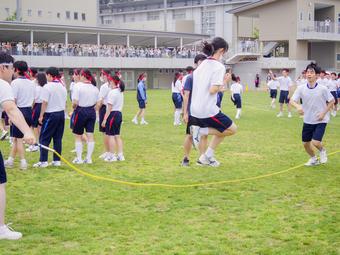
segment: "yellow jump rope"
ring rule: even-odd
[[[54,153],[59,156],[62,161],[72,169],[78,173],[82,175],[93,179],[98,180],[115,183],[124,185],[142,187],[153,187],[176,188],[186,188],[199,187],[216,185],[223,184],[237,183],[254,180],[266,178],[273,176],[278,175],[300,168],[304,166],[304,164],[302,164],[283,170],[271,173],[256,176],[252,177],[244,178],[230,180],[226,180],[211,182],[201,183],[185,184],[179,185],[181,184],[176,184],[154,183],[140,183],[125,181],[107,177],[99,176],[86,172],[80,169],[72,164],[53,149],[43,145],[37,144],[42,148]],[[340,150],[328,154],[328,156],[334,155],[340,152]]]

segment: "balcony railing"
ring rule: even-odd
[[[340,35],[340,23],[329,22],[325,21],[314,21],[309,22],[303,22],[299,23],[298,30],[298,32],[307,33],[321,33],[327,35]]]

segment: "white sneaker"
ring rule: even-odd
[[[315,166],[320,164],[319,160],[315,157],[311,157],[313,158],[310,158],[308,162],[303,165],[307,166]]]
[[[277,113],[277,117],[282,117],[283,115],[283,113],[281,111],[278,115]]]
[[[1,135],[0,138],[0,140],[5,140],[8,134],[8,133],[9,132],[4,130]]]
[[[109,152],[105,152],[98,157],[101,159],[105,159],[108,153]]]
[[[192,136],[192,141],[195,149],[198,149],[198,146],[200,142],[201,136],[199,130],[200,132],[200,127],[195,125],[191,125],[193,126],[190,126],[190,133]]]
[[[149,123],[144,120],[143,120],[139,123],[142,125],[148,125]]]
[[[22,233],[18,232],[16,232],[11,228],[8,226],[11,224],[9,224],[0,227],[0,239],[15,240],[17,240],[21,238],[22,237]]]
[[[48,162],[39,162],[32,165],[34,166],[32,167],[37,168],[44,168],[48,167]]]
[[[92,159],[85,159],[84,162],[86,164],[92,164],[92,162],[93,164]]]
[[[206,166],[216,167],[220,166],[220,163],[213,157],[208,158],[205,154],[202,154],[199,158],[197,162],[197,165]]]
[[[121,156],[117,156],[117,161],[125,161],[125,159],[124,155],[119,155]]]
[[[35,152],[39,150],[39,146],[31,145],[26,149],[26,152]]]
[[[240,116],[236,115],[235,118],[236,119],[240,119]]]
[[[27,170],[28,165],[26,160],[21,160],[20,165],[20,169],[23,170]]]
[[[136,119],[132,119],[132,122],[137,125],[138,125],[138,120]]]
[[[61,161],[50,161],[52,162],[48,165],[52,166],[57,167],[61,166]]]
[[[104,160],[106,162],[113,162],[117,161],[117,156],[115,154],[111,154],[107,156]]]
[[[83,164],[84,163],[83,160],[76,158],[71,162],[74,164]]]
[[[288,118],[292,118],[292,115],[290,111],[288,114]]]
[[[326,150],[324,149],[320,151],[320,163],[323,164],[327,163],[328,160]]]
[[[4,164],[6,168],[13,168],[14,164],[13,160],[10,160],[8,159],[4,161]]]

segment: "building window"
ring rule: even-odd
[[[340,12],[338,15],[338,21],[340,25]]]
[[[340,54],[337,54],[337,61],[340,62]]]
[[[148,21],[153,20],[158,20],[160,19],[159,12],[148,12],[147,15],[147,20],[150,20]]]
[[[309,20],[310,22],[311,20],[311,14],[310,12],[308,16]]]
[[[82,21],[86,21],[86,14],[84,13],[82,13]]]
[[[112,24],[112,20],[111,19],[109,20],[105,20],[105,24],[108,25]]]
[[[303,12],[300,12],[300,19],[302,22],[303,18]]]
[[[70,19],[70,11],[66,11],[66,19]]]
[[[184,20],[186,18],[186,14],[185,10],[174,10],[173,13],[173,19],[176,20]]]
[[[216,16],[215,11],[203,11],[201,17],[202,15],[202,33],[204,34],[208,34],[212,36],[216,35],[215,34],[215,30]]]
[[[78,12],[74,12],[74,20],[78,20]]]
[[[38,17],[42,17],[42,10],[38,10]]]
[[[61,19],[60,18],[60,13],[58,12],[57,14],[57,18]]]
[[[27,11],[27,16],[31,17],[32,15],[32,11],[33,10],[29,9]]]

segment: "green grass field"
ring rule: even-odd
[[[19,241],[0,241],[0,254],[6,255],[13,254],[283,254],[340,254],[340,220],[339,213],[340,153],[330,156],[328,164],[311,168],[303,167],[284,174],[258,180],[194,188],[135,187],[94,180],[80,175],[63,164],[62,168],[29,169],[23,172],[17,169],[8,169],[7,202],[7,222],[13,222],[13,228],[23,233],[24,237]],[[170,91],[148,91],[149,100],[146,117],[149,126],[135,126],[130,122],[137,109],[134,91],[129,91],[125,93],[124,123],[122,129],[125,151],[126,162],[105,163],[97,158],[102,152],[102,136],[96,132],[97,141],[93,165],[81,165],[82,169],[96,175],[142,183],[186,184],[238,179],[279,171],[306,162],[308,158],[301,144],[302,121],[294,111],[294,118],[276,118],[277,110],[270,109],[268,94],[260,92],[245,93],[242,119],[236,122],[239,128],[236,135],[225,140],[217,150],[216,157],[222,163],[219,168],[201,168],[194,163],[198,156],[196,151],[192,152],[190,168],[179,167],[183,152],[182,145],[185,132],[185,126],[173,127],[173,107]],[[340,115],[328,125],[324,142],[329,153],[340,149]],[[75,157],[71,152],[75,141],[67,128],[64,136],[63,155],[70,161]],[[234,119],[235,109],[226,93],[223,102],[223,111]],[[38,152],[26,156],[31,164],[37,162]],[[7,142],[1,142],[1,150],[6,157],[9,150]]]

